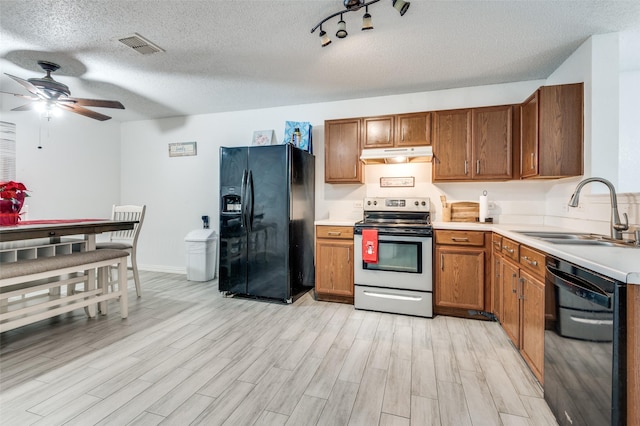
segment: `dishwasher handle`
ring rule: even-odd
[[[585,280],[575,275],[562,271],[551,265],[547,265],[546,268],[552,279],[554,285],[572,293],[581,298],[606,308],[611,309],[612,307],[612,295],[606,292],[596,285]]]

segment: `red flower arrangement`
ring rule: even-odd
[[[28,195],[26,186],[20,182],[8,181],[10,182],[0,182],[0,225],[14,225],[18,223],[20,211],[22,208],[25,199]]]

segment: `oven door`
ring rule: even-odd
[[[362,261],[362,235],[354,235],[354,280],[356,285],[363,285],[375,287],[396,288],[420,291],[432,291],[432,237],[416,236],[406,236],[382,235],[378,234],[378,263],[367,263]]]

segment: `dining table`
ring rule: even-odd
[[[16,252],[25,251],[30,259],[34,254],[38,256],[38,250],[30,250],[30,246],[40,246],[39,240],[48,240],[48,244],[57,244],[62,242],[62,237],[80,236],[84,241],[83,250],[96,250],[96,235],[107,232],[133,229],[137,221],[127,221],[104,219],[43,219],[41,220],[30,220],[20,221],[17,225],[5,226],[0,226],[0,268],[3,262],[16,260],[21,257]],[[86,274],[89,282],[94,282],[96,278],[96,270],[87,270]],[[89,308],[90,317],[95,315],[95,306]],[[52,294],[59,291],[59,289],[52,289]],[[15,250],[16,254],[6,255]]]

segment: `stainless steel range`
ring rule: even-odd
[[[354,275],[355,286],[354,303],[356,309],[371,310],[433,318],[432,291],[432,240],[433,232],[430,219],[430,198],[364,198],[364,219],[355,224],[354,237],[355,248]],[[368,239],[372,233],[367,230],[374,230],[373,234],[377,239],[377,260],[367,260]],[[363,248],[363,234],[368,235],[365,239]]]

